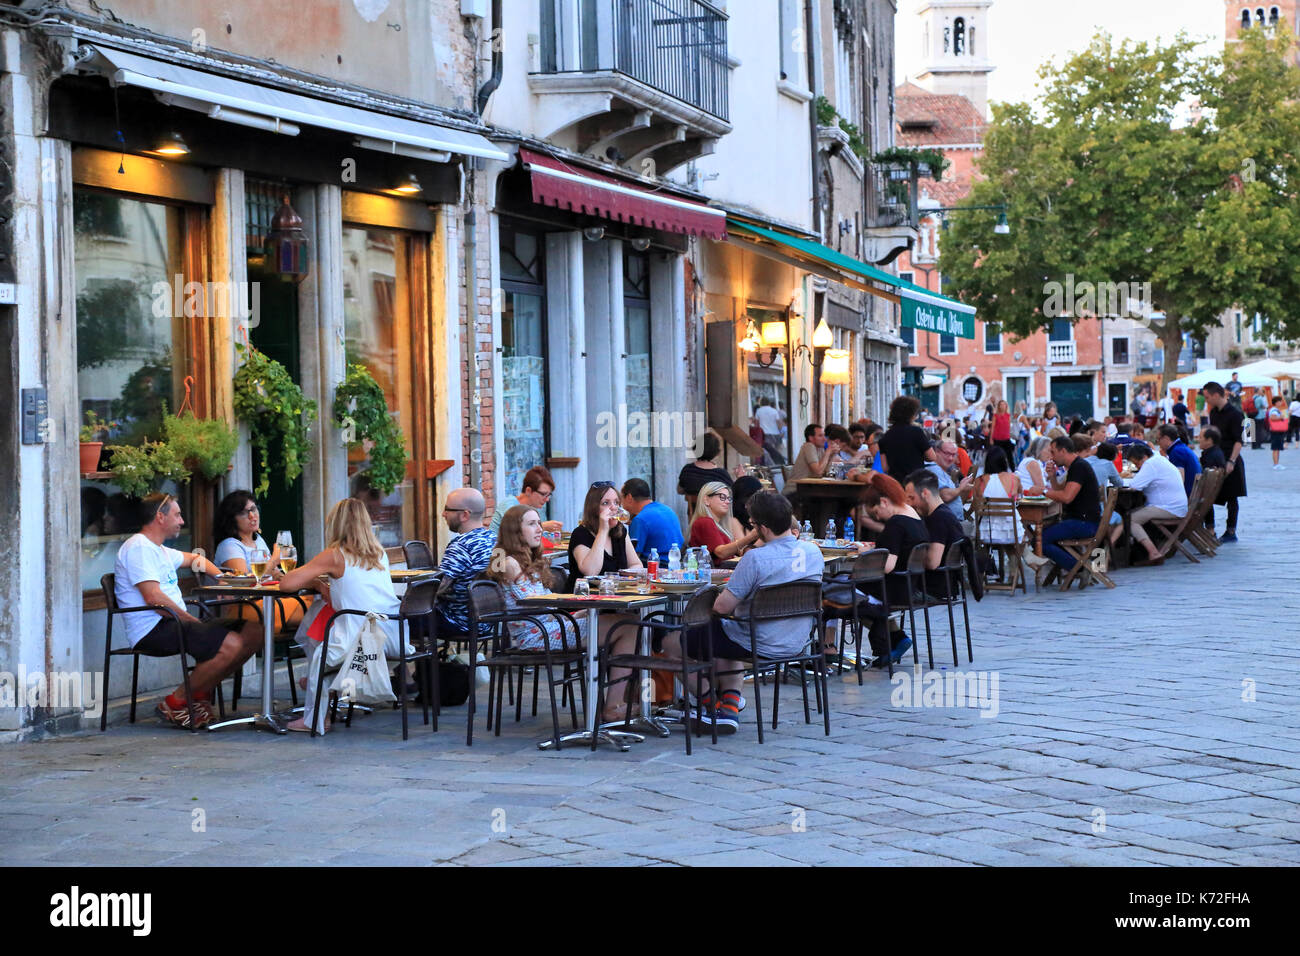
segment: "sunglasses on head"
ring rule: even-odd
[[[592,482],[591,489],[604,488],[615,488],[613,481],[604,480],[600,481]]]

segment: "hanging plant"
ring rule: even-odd
[[[165,415],[163,425],[164,436],[174,455],[192,473],[198,473],[210,480],[215,480],[226,472],[233,458],[238,442],[237,432],[220,419],[200,419],[191,411],[177,416]]]
[[[942,180],[943,173],[949,168],[950,164],[941,150],[920,148],[912,149],[897,146],[876,154],[872,158],[872,162],[881,166],[895,166],[910,169],[913,163],[928,167],[930,178],[937,182]]]
[[[366,474],[371,486],[383,494],[389,494],[405,479],[407,458],[404,435],[388,408],[386,396],[367,368],[360,364],[349,364],[344,381],[337,387],[333,410],[336,424],[348,437],[349,448],[368,440],[371,446],[368,450],[369,464]]]
[[[190,480],[190,472],[171,446],[166,441],[152,442],[147,439],[137,445],[110,445],[106,450],[110,453],[109,468],[113,476],[113,481],[123,493],[129,497],[142,498],[167,481],[184,482]]]
[[[244,362],[234,376],[234,410],[239,419],[249,425],[251,445],[258,458],[261,478],[253,490],[255,495],[263,495],[269,487],[271,466],[271,448],[276,449],[276,462],[281,466],[285,488],[300,477],[306,457],[312,446],[308,428],[318,415],[316,403],[306,398],[301,389],[291,378],[283,365],[253,348],[238,343],[236,347]]]

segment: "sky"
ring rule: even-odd
[[[1204,52],[1215,52],[1222,49],[1225,25],[1225,0],[996,0],[987,12],[988,23],[983,25],[982,36],[989,45],[989,59],[996,68],[989,77],[990,101],[1035,101],[1038,65],[1054,57],[1059,63],[1071,52],[1085,48],[1098,27],[1107,29],[1117,41],[1126,38],[1141,40],[1170,39],[1181,29],[1206,42]],[[923,69],[920,10],[925,0],[899,0],[896,22],[896,66],[898,83],[916,75]]]

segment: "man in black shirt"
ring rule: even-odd
[[[1237,542],[1236,530],[1239,507],[1238,498],[1247,495],[1244,462],[1241,457],[1244,415],[1241,409],[1229,401],[1225,387],[1216,382],[1207,382],[1203,388],[1209,412],[1210,425],[1220,431],[1220,444],[1225,460],[1226,476],[1216,502],[1227,506],[1226,530],[1219,540],[1223,542]]]
[[[1064,485],[1059,488],[1050,488],[1044,493],[1047,497],[1062,504],[1062,520],[1045,528],[1042,534],[1044,556],[1026,555],[1024,560],[1032,566],[1040,567],[1049,559],[1065,572],[1074,568],[1075,559],[1056,543],[1061,540],[1089,538],[1096,534],[1101,515],[1099,488],[1095,472],[1085,459],[1076,453],[1073,441],[1067,437],[1057,437],[1052,441],[1052,456],[1056,464],[1067,469]]]
[[[908,478],[906,488],[909,504],[921,515],[929,534],[931,544],[927,556],[926,592],[939,597],[949,597],[947,575],[937,570],[943,562],[945,553],[951,545],[960,543],[965,537],[962,527],[950,508],[946,507],[941,496],[937,477],[932,471],[923,468],[913,472]]]

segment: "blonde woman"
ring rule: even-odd
[[[340,500],[331,510],[325,523],[326,548],[305,564],[280,577],[280,588],[290,591],[311,587],[321,575],[328,579],[330,599],[334,608],[372,612],[393,616],[398,612],[400,603],[393,587],[386,553],[374,534],[370,516],[363,502],[355,498]],[[310,733],[314,721],[318,734],[329,730],[325,706],[318,715],[314,712],[322,642],[318,640],[308,665],[304,717],[289,723],[288,730]],[[329,633],[328,666],[342,665],[341,656],[358,629],[365,625],[365,618],[346,614],[335,621]],[[397,623],[390,619],[380,624],[386,634],[385,653],[391,662],[400,655]]]
[[[732,488],[721,482],[710,482],[701,488],[692,518],[688,547],[707,547],[712,558],[719,561],[727,560],[737,557],[761,540],[756,529],[746,533],[732,513]]]

